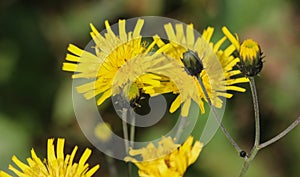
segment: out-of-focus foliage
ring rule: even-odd
[[[104,26],[104,20],[108,19],[111,23],[115,22],[120,18],[129,18],[138,16],[153,15],[164,16],[177,19],[187,23],[193,23],[199,31],[210,25],[216,27],[216,33],[220,34],[220,27],[226,25],[232,32],[237,32],[242,39],[251,38],[259,42],[266,57],[263,70],[257,80],[257,84],[261,111],[262,141],[268,140],[289,125],[300,113],[299,109],[300,101],[299,83],[300,79],[300,30],[299,2],[295,0],[288,1],[282,0],[254,0],[250,1],[232,0],[228,1],[222,0],[114,0],[40,1],[5,0],[0,2],[0,145],[0,169],[7,169],[11,156],[15,154],[22,160],[29,156],[30,148],[34,147],[41,158],[46,153],[46,138],[51,137],[63,137],[67,138],[66,151],[77,143],[83,149],[87,146],[92,147],[82,133],[76,121],[72,106],[71,74],[61,71],[61,66],[65,56],[67,45],[73,43],[82,48],[89,42],[89,23],[91,22],[101,30]],[[299,142],[300,132],[299,126],[286,137],[275,144],[260,152],[250,168],[249,176],[262,177],[266,176],[279,177],[284,176],[295,177],[299,176],[300,154],[300,146]],[[198,160],[187,172],[186,177],[201,176],[209,177],[230,176],[238,176],[242,161],[220,131],[213,140],[205,146]],[[241,93],[235,94],[234,98],[227,102],[224,124],[247,152],[251,148],[254,134],[253,114],[249,90],[246,94]],[[168,131],[175,121],[172,117],[176,117],[178,112],[174,115],[167,115],[156,127],[136,130],[145,134],[136,138],[158,137]],[[106,101],[101,110],[107,122],[113,124],[112,128],[117,134],[121,134],[120,121],[113,112],[110,103]],[[98,174],[102,176],[108,176],[108,165],[105,161],[105,156],[95,149],[91,159],[91,164],[100,163],[101,167]],[[118,161],[116,165],[120,171],[125,168],[123,163]]]

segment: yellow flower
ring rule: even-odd
[[[127,98],[131,100],[139,96],[141,88],[143,92],[148,92],[141,87],[143,84],[144,79],[132,80],[130,81],[131,83],[136,81],[135,85],[131,86],[127,88],[123,87],[115,92],[112,91],[112,86],[114,82],[119,82],[114,80],[123,79],[115,77],[115,76],[119,69],[127,62],[136,57],[142,57],[148,54],[152,49],[155,44],[154,42],[147,46],[145,42],[142,42],[142,37],[140,33],[145,20],[139,19],[136,24],[134,30],[127,33],[126,28],[125,20],[119,20],[118,24],[119,30],[119,35],[117,36],[112,30],[107,20],[105,24],[107,32],[103,35],[100,34],[95,27],[91,23],[91,28],[92,30],[91,35],[95,43],[94,50],[95,48],[95,55],[89,52],[80,49],[73,45],[69,45],[68,50],[71,54],[67,54],[66,59],[68,62],[63,63],[63,70],[75,72],[72,78],[81,78],[94,79],[94,80],[77,87],[77,92],[84,94],[86,99],[90,99],[100,94],[96,104],[101,105],[108,97],[115,96],[112,94],[119,94],[122,89],[127,89],[128,93]],[[154,74],[145,76],[149,88],[151,84],[151,80],[156,80],[157,78]],[[155,85],[157,82],[154,82]]]
[[[139,176],[144,177],[182,177],[188,167],[196,161],[202,149],[203,144],[197,141],[193,145],[193,137],[191,136],[182,144],[184,145],[175,144],[171,137],[163,137],[161,141],[158,143],[158,147],[156,147],[151,143],[147,145],[147,147],[139,149],[131,149],[128,153],[132,156],[140,155],[142,157],[142,161],[138,161],[137,159],[130,157],[126,157],[125,161],[129,162],[133,162],[139,169]]]
[[[95,136],[101,141],[104,142],[108,142],[112,137],[112,132],[110,124],[105,122],[100,122],[102,123],[98,123],[95,128],[94,131]]]
[[[55,146],[53,145],[54,139],[48,139],[47,160],[46,158],[43,162],[39,157],[38,158],[33,148],[31,151],[31,158],[27,158],[28,165],[22,162],[15,156],[13,156],[12,161],[17,165],[19,169],[18,169],[11,165],[9,165],[9,169],[14,172],[17,176],[22,177],[90,177],[99,169],[99,165],[94,166],[93,168],[89,169],[89,164],[85,163],[91,154],[91,149],[86,149],[80,159],[78,163],[73,162],[78,147],[76,145],[70,156],[69,154],[64,157],[64,144],[65,140],[60,138],[57,141],[56,154],[55,151]],[[4,172],[0,170],[0,177],[12,177]]]
[[[244,75],[248,77],[256,76],[262,69],[263,65],[263,58],[262,54],[263,54],[259,45],[257,42],[251,39],[247,39],[245,40],[240,44],[239,40],[238,35],[233,36],[231,32],[225,27],[222,28],[223,32],[235,47],[237,51],[237,54],[240,59],[240,61],[237,65],[243,74]]]
[[[178,62],[165,56],[158,52],[156,52],[150,56],[135,57],[128,61],[121,67],[119,69],[115,76],[115,77],[119,79],[115,79],[112,85],[112,92],[124,94],[129,93],[129,98],[133,98],[134,93],[139,93],[140,88],[143,88],[143,92],[151,96],[155,96],[159,94],[167,93],[172,91],[171,89],[175,86],[182,95],[189,94],[192,90],[196,90],[198,89],[194,83],[194,79],[186,76],[184,69],[180,66]],[[169,82],[171,78],[173,82]]]
[[[196,89],[185,95],[180,94],[174,84],[173,93],[179,94],[173,102],[170,109],[170,113],[176,111],[183,102],[183,107],[182,116],[185,117],[188,115],[189,107],[191,100],[194,100],[199,106],[203,114],[204,112],[204,108],[202,99],[206,100],[204,93],[199,84],[198,77],[204,82],[204,86],[213,105],[218,108],[222,107],[223,102],[220,97],[230,98],[234,95],[226,91],[235,91],[244,92],[245,89],[233,85],[239,83],[248,82],[248,79],[243,77],[238,77],[241,71],[233,69],[239,60],[231,55],[235,49],[234,45],[231,45],[224,50],[219,49],[226,39],[226,37],[222,38],[214,44],[210,40],[212,36],[214,29],[210,27],[205,30],[204,31],[201,37],[195,38],[194,33],[193,25],[188,25],[185,29],[182,24],[176,24],[174,30],[171,24],[164,25],[171,47],[162,47],[166,45],[162,40],[158,40],[157,45],[161,48],[157,51],[164,53],[171,58],[177,60],[186,71],[185,78],[189,77],[193,79],[197,89]]]

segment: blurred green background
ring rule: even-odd
[[[107,164],[104,156],[89,143],[82,133],[76,121],[72,107],[71,74],[60,70],[65,57],[67,45],[71,42],[82,48],[90,41],[89,30],[89,23],[92,22],[101,31],[104,27],[104,20],[108,19],[112,24],[120,18],[127,18],[150,15],[170,17],[188,23],[193,23],[196,29],[201,31],[208,26],[216,27],[216,36],[220,36],[221,26],[226,25],[231,31],[239,33],[241,39],[252,38],[259,42],[266,57],[262,73],[257,79],[257,83],[261,112],[262,141],[268,140],[289,125],[300,113],[300,94],[299,90],[300,74],[300,28],[299,1],[293,0],[254,0],[250,1],[232,0],[228,1],[222,0],[106,0],[99,1],[93,0],[61,1],[57,0],[47,1],[27,0],[1,0],[0,5],[0,142],[0,169],[6,171],[13,155],[17,156],[23,161],[30,156],[30,150],[33,146],[41,158],[45,157],[47,137],[65,137],[67,141],[65,152],[69,152],[73,146],[78,145],[81,153],[86,146],[95,150],[89,162],[93,164],[100,163],[102,167],[96,176],[109,177]],[[296,177],[300,176],[300,128],[298,127],[283,139],[260,152],[250,168],[248,176],[263,177]],[[198,176],[208,177],[231,176],[238,176],[243,160],[239,157],[219,130],[215,137],[203,150],[198,160],[187,172],[185,176],[189,177]],[[248,152],[252,146],[254,137],[253,114],[249,90],[246,94],[239,93],[227,102],[226,114],[223,120],[225,125],[242,147]],[[158,134],[165,131],[164,126],[158,126],[147,134]],[[120,170],[120,174],[126,167],[122,161],[115,161]],[[117,124],[115,131],[121,131]]]

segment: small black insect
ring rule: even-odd
[[[183,53],[183,58],[181,60],[184,65],[185,69],[187,73],[193,76],[196,76],[200,74],[203,69],[203,65],[202,62],[199,57],[198,54],[191,50],[186,51],[188,52]]]
[[[241,152],[240,150],[240,157],[244,158],[245,156],[246,158],[247,154],[243,149]]]

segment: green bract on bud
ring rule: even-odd
[[[255,76],[262,70],[263,64],[262,58],[263,58],[261,49],[257,42],[256,42],[251,39],[248,39],[244,41],[243,42],[240,46],[240,48],[238,52],[239,54],[240,61],[238,64],[238,66],[242,73],[246,76],[250,77]]]
[[[195,76],[199,75],[203,69],[203,65],[200,59],[196,53],[190,50],[186,51],[188,52],[183,53],[183,58],[181,60],[184,65],[185,69],[190,75]]]

